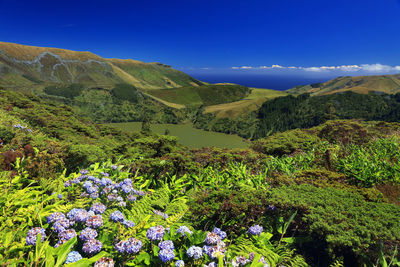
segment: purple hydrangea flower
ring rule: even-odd
[[[65,182],[64,185],[66,187],[70,187],[72,185],[72,181],[70,180],[69,180]]]
[[[168,249],[172,250],[174,249],[174,245],[172,241],[171,240],[167,240],[165,241],[161,241],[158,246],[159,246],[160,249]]]
[[[89,227],[86,227],[86,228],[82,230],[79,236],[81,240],[86,241],[90,240],[91,239],[95,239],[98,235],[97,231]]]
[[[109,177],[109,174],[106,172],[101,172],[101,174],[105,177]]]
[[[63,195],[61,194],[59,194],[58,193],[57,198],[61,200],[63,197]]]
[[[251,226],[248,231],[249,234],[254,235],[260,235],[263,231],[263,227],[259,225],[253,225],[255,226]]]
[[[109,201],[115,201],[117,198],[117,194],[116,193],[112,193],[108,195],[107,198]]]
[[[47,223],[49,223],[49,224],[60,220],[63,219],[65,219],[65,215],[63,213],[57,212],[55,212],[51,214],[47,217]]]
[[[96,186],[93,186],[86,188],[87,189],[87,193],[90,194],[98,193],[99,188]]]
[[[227,236],[226,232],[221,230],[220,228],[215,227],[213,230],[214,233],[218,234],[221,238],[221,240],[224,240]]]
[[[209,256],[211,258],[216,258],[220,255],[224,255],[225,251],[225,246],[226,246],[224,242],[222,241],[221,241],[216,244],[217,245],[212,246],[208,246],[208,245],[203,246],[203,252]]]
[[[77,235],[74,229],[67,229],[69,230],[64,230],[64,231],[58,234],[58,239],[59,237],[58,243],[56,244],[56,248],[57,247],[65,243],[69,240],[73,238]]]
[[[175,267],[184,267],[185,265],[184,261],[182,260],[178,260],[177,262],[176,260]]]
[[[216,262],[212,262],[207,265],[203,265],[206,267],[217,267],[218,265]]]
[[[208,232],[205,241],[208,245],[211,245],[216,244],[222,240],[220,236],[216,233],[212,232]]]
[[[70,219],[74,219],[75,217],[76,212],[77,212],[81,209],[75,208],[71,209],[67,214],[67,218]]]
[[[91,216],[87,219],[86,224],[89,227],[96,229],[102,226],[103,226],[103,221],[101,215],[95,215]]]
[[[111,179],[103,177],[100,181],[100,185],[104,187],[108,186],[113,184],[113,181]]]
[[[82,186],[84,188],[87,190],[89,188],[93,187],[93,183],[90,181],[85,181]]]
[[[136,196],[133,194],[129,194],[127,197],[128,201],[133,202],[137,200]]]
[[[160,226],[151,227],[148,229],[146,235],[149,240],[153,241],[158,240],[162,240],[162,239],[165,234],[165,228],[163,226],[159,225]]]
[[[142,242],[139,240],[135,238],[129,238],[125,243],[125,252],[129,254],[135,254],[139,252],[142,247]]]
[[[251,262],[250,260],[243,256],[238,256],[232,261],[232,265],[235,266],[242,266],[246,265],[246,264]]]
[[[26,244],[29,245],[36,245],[37,237],[38,234],[41,234],[41,242],[43,242],[46,237],[45,229],[40,227],[35,227],[31,229],[30,229],[27,234],[26,239]]]
[[[122,207],[126,207],[126,202],[124,201],[120,201],[118,204],[118,206]]]
[[[121,185],[121,190],[126,194],[127,194],[133,191],[133,187],[130,185],[125,184]]]
[[[52,228],[55,232],[60,233],[64,231],[65,230],[70,227],[70,222],[67,218],[63,218],[63,219],[58,220],[54,223]]]
[[[122,220],[122,224],[126,227],[129,228],[133,228],[135,225],[136,224],[132,221],[128,220],[124,220],[123,222]]]
[[[111,167],[114,171],[115,170],[119,167],[116,165],[111,165]]]
[[[120,241],[114,245],[114,248],[120,253],[125,253],[125,241]]]
[[[112,258],[107,257],[103,257],[101,258],[95,262],[94,267],[114,267],[115,264]]]
[[[82,209],[79,209],[75,212],[74,219],[77,222],[86,222],[89,216],[88,212],[86,210]]]
[[[80,174],[85,175],[89,173],[89,171],[85,169],[81,169],[83,170],[80,170]]]
[[[92,211],[96,214],[103,214],[105,212],[106,208],[106,206],[101,203],[95,203],[91,206],[90,211]]]
[[[82,259],[82,257],[79,252],[75,251],[71,251],[67,256],[65,263],[66,264],[67,264],[71,263],[76,262]]]
[[[186,236],[186,232],[187,233],[191,235],[193,232],[186,226],[180,226],[177,231],[177,233],[179,233],[185,236]]]
[[[159,257],[161,260],[161,261],[165,263],[171,260],[175,257],[175,255],[173,251],[174,250],[165,249],[163,249],[159,251]]]
[[[122,222],[126,219],[125,218],[122,212],[118,211],[116,211],[110,214],[110,219],[115,222]]]
[[[87,241],[83,244],[82,251],[85,252],[87,254],[94,254],[100,252],[100,251],[102,248],[103,244],[99,241],[95,239],[92,239]]]
[[[99,197],[99,193],[98,192],[94,192],[96,193],[93,193],[89,195],[91,197],[89,198],[96,199]]]
[[[187,252],[188,257],[196,259],[200,259],[202,257],[203,253],[203,251],[201,247],[193,246],[192,246],[187,250],[186,254]]]

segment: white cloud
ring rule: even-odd
[[[400,72],[400,66],[393,66],[385,65],[378,63],[374,64],[349,65],[329,66],[314,66],[310,67],[298,66],[291,66],[287,67],[280,65],[276,64],[269,66],[260,66],[256,67],[250,66],[232,67],[232,69],[243,69],[264,70],[278,69],[281,70],[301,70],[311,72],[327,72],[331,71],[340,72],[361,72],[370,74],[377,73],[375,74],[386,73],[396,73]]]

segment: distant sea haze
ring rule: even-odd
[[[298,85],[305,85],[320,82],[324,82],[331,79],[335,78],[337,76],[331,76],[315,77],[296,75],[282,75],[248,74],[231,74],[233,73],[225,74],[205,74],[187,73],[198,80],[210,83],[233,83],[251,87],[270,89],[273,89],[283,91],[294,87]]]

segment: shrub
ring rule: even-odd
[[[8,127],[0,126],[0,138],[3,142],[5,144],[9,143],[15,137],[15,133],[9,128]]]

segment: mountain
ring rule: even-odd
[[[61,84],[78,83],[90,87],[112,88],[116,84],[125,83],[130,84],[140,89],[150,89],[171,88],[185,86],[196,86],[204,84],[182,72],[160,63],[145,63],[140,61],[128,59],[106,59],[89,52],[80,52],[55,48],[49,48],[29,46],[11,43],[0,42],[0,86],[11,89],[41,88],[50,84]]]
[[[314,96],[332,94],[347,91],[352,91],[357,93],[366,94],[371,91],[389,93],[387,94],[392,94],[400,92],[400,74],[395,75],[387,75],[365,76],[360,76],[352,77],[348,76],[336,78],[323,83],[317,83],[309,85],[301,86],[297,86],[287,91],[288,93],[297,94],[305,93],[309,93]]]

